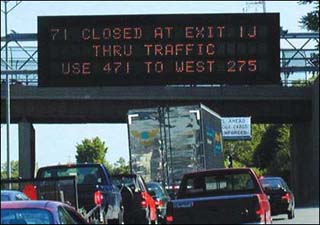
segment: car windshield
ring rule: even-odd
[[[50,212],[44,209],[33,209],[29,208],[31,209],[1,209],[1,224],[53,224],[53,218]]]

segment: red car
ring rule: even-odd
[[[118,186],[121,191],[123,204],[124,208],[124,223],[127,224],[151,224],[149,223],[156,224],[157,222],[157,213],[156,202],[151,195],[155,193],[149,193],[146,185],[142,177],[138,175],[134,174],[122,174],[118,175],[111,176],[112,183],[117,186]]]
[[[87,224],[86,220],[72,207],[68,205],[61,202],[42,200],[36,201],[30,200],[28,201],[13,201],[1,202],[1,224]]]

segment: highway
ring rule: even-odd
[[[314,206],[316,207],[312,207],[296,208],[295,211],[295,218],[291,220],[289,220],[287,219],[287,215],[283,214],[284,215],[278,215],[273,217],[273,224],[319,224],[319,206]]]

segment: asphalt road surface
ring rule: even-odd
[[[295,208],[295,218],[291,220],[288,220],[287,215],[283,214],[283,215],[274,216],[273,219],[273,224],[319,224],[319,206],[315,207]]]

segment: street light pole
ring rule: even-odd
[[[7,91],[6,102],[6,112],[7,132],[7,177],[8,179],[11,178],[11,173],[10,154],[10,86],[8,70],[9,69],[8,64],[8,39],[7,34],[8,36],[8,29],[7,22],[8,10],[7,8],[8,0],[4,1],[5,11],[4,10],[5,22],[5,38],[6,36],[5,50],[6,70],[6,87]]]

